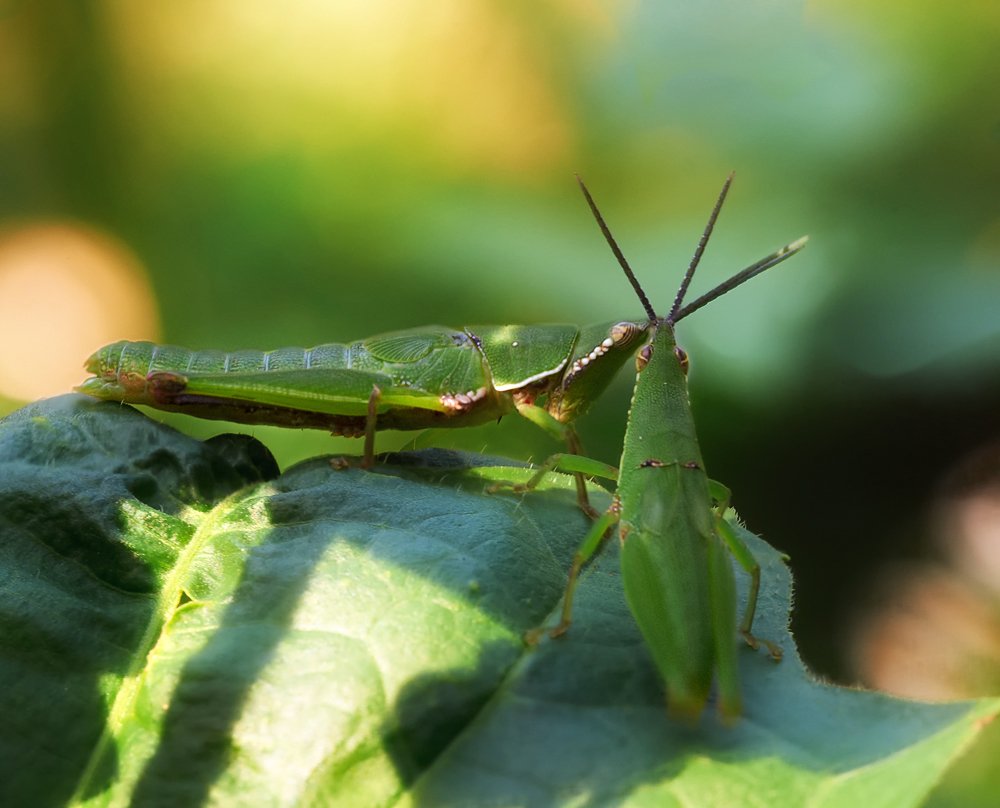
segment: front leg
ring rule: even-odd
[[[604,479],[617,480],[618,470],[613,466],[577,454],[565,453],[557,453],[552,455],[543,462],[529,480],[524,483],[499,482],[491,484],[486,490],[491,493],[506,489],[511,490],[515,493],[524,493],[532,491],[540,484],[547,474],[553,471],[559,471],[573,474],[577,482],[578,504],[582,511],[593,519],[597,519],[602,515],[590,504],[586,494],[586,476],[599,477]],[[583,497],[580,496],[582,482]]]
[[[597,519],[600,513],[590,505],[586,484],[586,476],[596,476],[613,480],[617,479],[617,471],[614,467],[582,457],[582,448],[578,435],[571,425],[563,423],[551,415],[546,409],[525,401],[516,401],[515,405],[519,414],[544,430],[557,439],[565,443],[568,451],[550,456],[542,465],[538,473],[527,484],[508,486],[519,492],[528,491],[536,487],[548,471],[557,470],[573,473],[576,485],[578,506],[592,519]],[[577,457],[586,462],[577,465],[571,458]],[[507,486],[498,483],[493,490]]]
[[[561,636],[567,632],[571,624],[573,600],[580,573],[586,563],[601,547],[609,532],[620,520],[620,505],[616,497],[607,511],[597,517],[574,556],[564,594],[560,622],[551,629],[540,627],[526,633],[524,639],[526,644],[535,645],[546,632],[553,638]]]

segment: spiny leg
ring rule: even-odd
[[[750,583],[745,611],[738,630],[750,647],[756,650],[760,645],[764,645],[774,660],[779,661],[783,655],[781,648],[772,642],[755,636],[751,632],[760,587],[761,575],[760,565],[747,546],[725,519],[725,513],[729,506],[731,493],[727,487],[714,481],[710,481],[711,493],[717,504],[716,525],[717,533],[733,556],[750,577]]]
[[[581,510],[591,518],[596,520],[601,513],[590,505],[586,484],[586,476],[595,476],[614,480],[617,479],[617,468],[582,456],[579,438],[572,426],[559,421],[543,408],[533,404],[517,403],[517,409],[519,414],[566,444],[569,451],[552,455],[541,464],[538,471],[527,483],[521,484],[496,483],[488,489],[492,492],[508,487],[518,493],[534,490],[548,472],[556,470],[573,473],[575,480],[578,504]]]
[[[547,432],[556,439],[564,442],[568,451],[549,457],[541,466],[550,471],[557,468],[562,471],[572,472],[576,483],[576,500],[583,512],[592,519],[596,519],[601,513],[590,504],[590,499],[587,494],[587,475],[617,479],[617,470],[603,463],[599,464],[605,471],[591,472],[587,468],[577,469],[563,463],[563,459],[574,455],[582,457],[583,453],[580,444],[580,438],[570,424],[565,424],[543,407],[519,401],[515,404],[519,415]],[[543,474],[531,483],[529,488],[519,490],[529,491],[540,483]],[[614,469],[610,476],[604,472],[608,469]]]
[[[361,464],[361,468],[366,470],[372,468],[375,461],[374,446],[377,418],[377,406],[381,396],[381,389],[374,384],[368,400],[365,425],[363,458]]]
[[[578,506],[593,519],[599,518],[599,512],[590,505],[585,475],[578,471],[573,474],[576,487]],[[568,451],[573,455],[583,456],[582,446],[578,435],[572,426],[566,425],[565,434]]]
[[[602,545],[607,533],[620,520],[620,507],[616,498],[608,510],[598,516],[575,554],[569,573],[566,588],[564,592],[560,621],[553,629],[539,627],[526,633],[524,639],[527,645],[535,645],[546,631],[552,639],[561,636],[567,632],[572,620],[572,605],[580,573],[587,562]]]
[[[491,484],[486,491],[493,493],[506,489],[510,490],[514,493],[526,493],[534,490],[551,471],[558,471],[571,473],[581,478],[585,475],[614,480],[617,479],[617,469],[607,464],[575,454],[565,453],[558,453],[552,455],[543,462],[525,483],[514,483],[502,481]],[[594,520],[602,515],[587,502],[581,503],[577,500],[582,510]]]

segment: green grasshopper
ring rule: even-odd
[[[600,547],[607,533],[617,524],[621,550],[621,569],[626,598],[666,686],[670,713],[691,721],[702,713],[714,680],[718,690],[718,710],[725,720],[734,720],[742,711],[735,643],[737,629],[752,649],[764,645],[776,661],[783,655],[779,646],[751,634],[760,583],[760,566],[725,518],[731,492],[706,475],[688,398],[686,353],[676,344],[674,325],[707,303],[793,255],[806,244],[801,238],[745,269],[687,306],[682,303],[730,187],[732,174],[723,187],[668,315],[657,316],[582,181],[580,186],[605,237],[636,292],[649,318],[644,330],[648,338],[637,354],[637,375],[618,474],[602,473],[600,465],[581,457],[553,455],[526,484],[494,486],[524,493],[537,485],[548,471],[556,469],[617,479],[617,489],[609,509],[596,520],[574,557],[564,597],[560,623],[548,633],[557,638],[570,627],[573,597],[581,569]],[[729,553],[751,577],[747,603],[738,628],[735,579]],[[543,629],[528,633],[529,644],[538,641]]]
[[[576,474],[579,505],[597,520],[574,558],[557,635],[568,629],[578,573],[616,522],[623,545],[622,568],[628,601],[666,683],[671,710],[680,715],[699,715],[717,673],[722,715],[733,718],[741,711],[735,652],[736,612],[733,572],[722,548],[727,547],[751,576],[750,592],[740,631],[754,648],[760,642],[750,633],[759,585],[760,568],[724,519],[729,493],[706,476],[688,403],[685,353],[674,343],[673,326],[684,317],[802,249],[803,238],[754,263],[685,307],[681,305],[731,183],[728,177],[668,317],[658,318],[582,182],[581,187],[604,235],[646,310],[646,321],[618,321],[580,328],[560,324],[463,327],[462,331],[436,326],[384,334],[352,343],[261,351],[198,351],[147,342],[120,341],[99,349],[85,363],[92,376],[76,389],[96,397],[213,419],[328,430],[337,435],[365,437],[362,467],[374,464],[374,434],[380,429],[415,429],[477,425],[516,412],[567,443],[568,453],[553,455],[527,484],[511,486],[515,491],[531,490],[553,468]],[[620,470],[583,457],[572,422],[599,396],[639,345],[637,377]],[[584,475],[619,479],[611,509],[600,515],[587,502]],[[777,659],[781,650],[765,642]]]
[[[622,321],[582,327],[562,324],[472,326],[458,330],[436,325],[384,334],[347,344],[330,343],[307,349],[295,347],[268,351],[199,351],[148,342],[119,341],[103,347],[87,359],[85,368],[94,375],[76,389],[98,398],[235,422],[330,430],[334,435],[365,437],[362,467],[373,466],[375,432],[385,429],[406,430],[479,425],[516,412],[566,443],[570,453],[579,454],[580,444],[572,423],[604,390],[647,333],[646,323]],[[583,476],[576,476],[580,507],[595,516],[588,504]]]

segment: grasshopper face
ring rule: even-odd
[[[558,420],[563,423],[570,422],[586,411],[590,404],[604,392],[618,371],[649,333],[649,323],[629,321],[620,321],[586,327],[581,330],[568,366],[558,386],[553,388],[546,408]]]

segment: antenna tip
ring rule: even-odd
[[[797,252],[802,249],[803,249],[809,240],[809,236],[808,235],[799,238],[786,246],[781,252],[781,254],[789,254]]]

